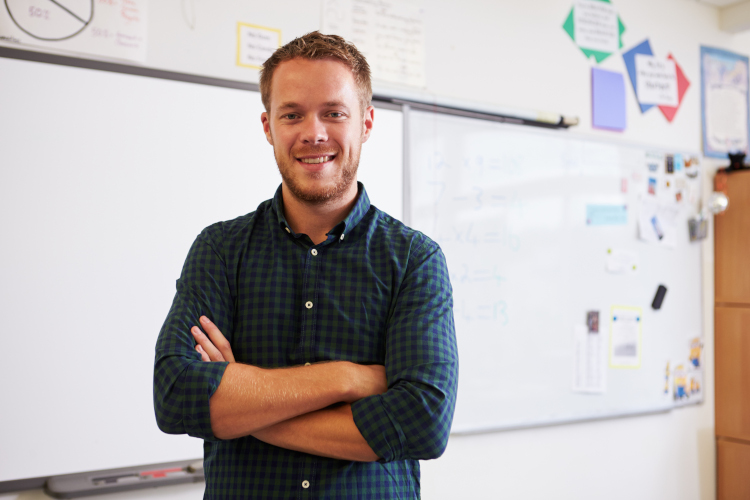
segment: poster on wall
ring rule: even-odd
[[[615,8],[610,0],[576,0],[563,25],[563,29],[576,44],[587,58],[594,58],[596,63],[600,63],[612,54],[617,52],[623,47],[622,38],[625,28]]]
[[[147,0],[94,1],[90,0],[5,0],[0,7],[0,43],[21,48],[37,47],[139,62],[146,62],[147,17]]]
[[[701,46],[701,70],[702,78],[701,93],[703,140],[704,155],[716,158],[727,158],[727,153],[742,152],[747,154],[750,141],[748,82],[748,57],[724,50]]]
[[[672,122],[681,104],[690,84],[681,67],[670,53],[665,59],[654,55],[649,39],[645,40],[624,52],[622,56],[628,72],[635,95],[642,113],[644,113],[654,107],[658,107],[668,121]]]

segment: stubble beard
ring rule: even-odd
[[[288,164],[297,160],[286,160],[274,147],[274,153],[278,168],[284,183],[295,198],[309,205],[323,205],[334,202],[342,198],[356,178],[361,150],[361,146],[350,158],[342,159],[338,154],[335,160],[341,160],[342,162],[333,183],[317,188],[306,189],[295,175],[295,166]],[[320,148],[312,147],[305,150],[303,154],[307,155],[312,154],[330,152],[330,148]],[[322,172],[305,173],[309,179],[316,180],[324,178]]]

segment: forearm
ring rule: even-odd
[[[379,458],[370,447],[354,423],[350,405],[346,404],[333,408],[327,408],[309,413],[287,420],[252,433],[257,439],[276,446],[292,450],[320,456],[345,460],[368,462],[375,461]]]
[[[210,399],[211,427],[215,436],[221,439],[230,439],[244,436],[277,423],[342,402],[349,402],[373,393],[373,388],[357,383],[361,378],[356,375],[364,368],[347,362],[332,362],[299,367],[278,369],[266,369],[235,363],[229,364],[217,389]]]

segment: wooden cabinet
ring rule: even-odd
[[[715,414],[717,445],[717,488],[719,500],[750,499],[750,171],[732,173],[722,178],[717,175],[716,188],[726,193],[729,199],[729,208],[715,218]]]
[[[718,437],[717,444],[717,461],[719,465],[717,473],[717,481],[718,499],[735,500],[750,500],[750,445],[724,439]]]
[[[725,212],[715,216],[715,297],[716,303],[739,303],[750,307],[750,171],[733,172],[726,176],[726,186],[723,190],[729,199],[729,206]]]

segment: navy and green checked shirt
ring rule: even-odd
[[[458,364],[452,309],[452,290],[444,257],[437,244],[372,206],[361,183],[358,198],[349,216],[329,232],[327,240],[315,246],[306,234],[295,234],[284,219],[281,189],[250,214],[206,227],[192,245],[177,284],[176,296],[157,340],[154,376],[154,403],[158,425],[164,432],[194,436],[204,440],[205,499],[315,499],[361,499],[418,498],[420,494],[419,460],[440,457],[447,443],[456,399]],[[384,364],[389,390],[352,403],[355,424],[380,460],[370,463],[336,460],[280,448],[249,437],[221,441],[212,434],[208,400],[219,385],[227,362],[201,362],[190,329],[204,313],[219,327],[231,344],[236,361],[266,368],[285,367],[331,360],[345,360],[361,364]]]

